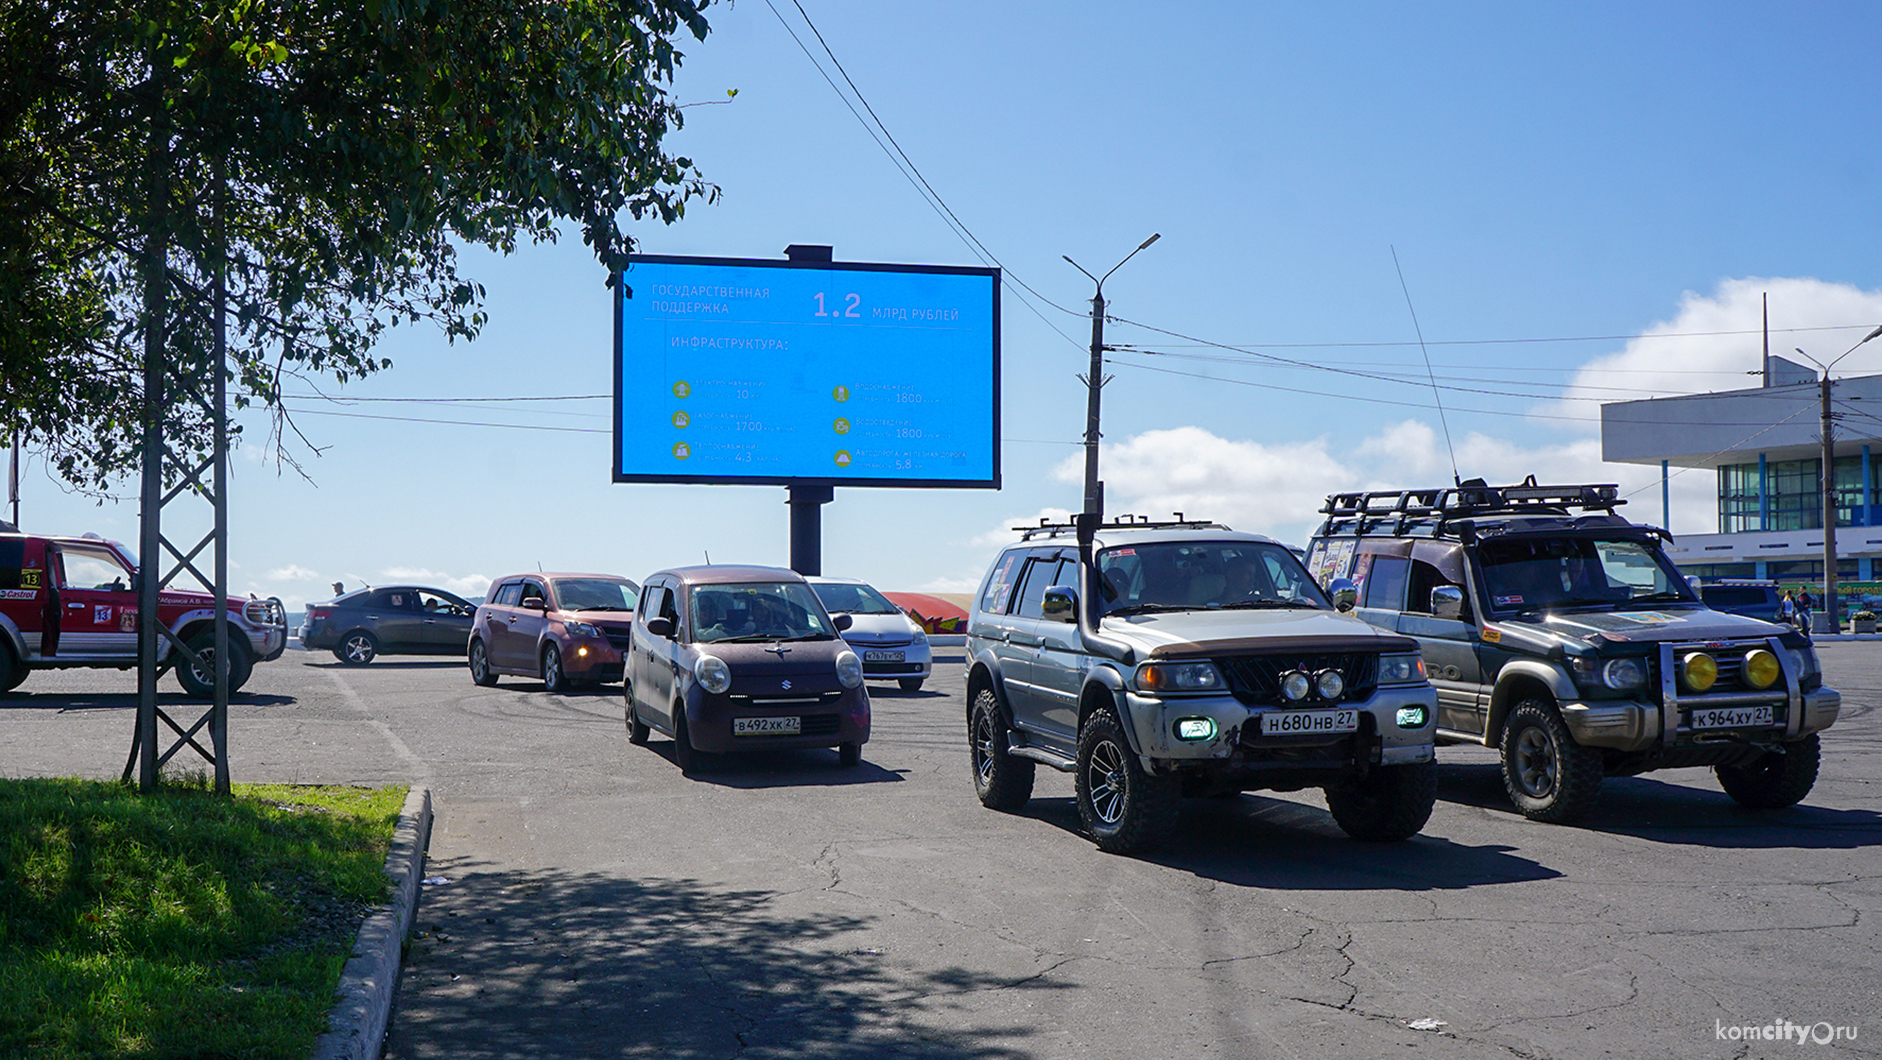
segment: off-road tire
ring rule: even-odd
[[[0,695],[8,694],[25,681],[30,671],[15,659],[9,646],[0,642]]]
[[[1599,751],[1576,744],[1555,706],[1545,698],[1532,698],[1519,703],[1507,717],[1499,747],[1505,787],[1516,807],[1526,818],[1549,823],[1566,823],[1584,816],[1597,801],[1604,772]]]
[[[838,750],[839,768],[853,768],[861,763],[861,744],[856,742],[846,742],[839,745]]]
[[[1801,740],[1784,744],[1781,750],[1768,752],[1745,766],[1714,766],[1715,774],[1726,793],[1741,805],[1753,808],[1780,808],[1794,805],[1809,794],[1818,775],[1820,760],[1820,737],[1813,733]]]
[[[1165,840],[1174,827],[1181,800],[1180,776],[1168,773],[1150,775],[1143,770],[1128,743],[1121,725],[1109,708],[1093,712],[1081,726],[1078,738],[1075,777],[1076,802],[1081,821],[1099,848],[1111,853],[1126,854],[1147,851]]]
[[[200,668],[179,653],[173,661],[179,684],[187,695],[196,699],[214,699],[214,630],[206,630],[197,634],[188,641],[189,648],[200,656],[208,666]],[[228,693],[234,696],[252,674],[253,664],[240,640],[242,634],[231,628],[229,640],[230,660],[228,679]]]
[[[356,666],[371,664],[379,652],[379,645],[373,634],[364,630],[353,630],[344,635],[333,650],[335,656],[342,664]]]
[[[920,678],[906,678],[902,679],[898,679],[898,684],[901,690],[906,693],[914,693],[919,691],[924,683],[924,679]]]
[[[651,728],[639,719],[633,696],[632,686],[628,684],[625,691],[625,718],[629,741],[633,745],[646,745],[650,739]]]
[[[1330,812],[1336,823],[1348,836],[1362,841],[1389,842],[1404,840],[1418,833],[1428,820],[1435,804],[1437,788],[1435,762],[1420,762],[1372,768],[1367,774],[1325,788],[1325,797]]]
[[[471,641],[468,652],[468,664],[471,678],[476,686],[493,687],[498,684],[498,677],[491,669],[488,662],[487,649],[484,643],[479,639]]]
[[[551,643],[543,648],[540,661],[540,674],[547,692],[560,694],[570,692],[574,686],[564,670],[559,649],[555,644]]]
[[[976,693],[969,728],[970,762],[974,776],[976,794],[983,806],[1005,812],[1018,812],[1028,803],[1034,787],[1036,763],[1008,753],[1008,730],[1001,716],[995,695],[989,687]]]

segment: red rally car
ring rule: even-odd
[[[137,563],[125,546],[91,535],[69,538],[0,531],[0,696],[18,687],[32,670],[78,667],[131,669],[137,666],[138,632]],[[279,599],[231,599],[227,600],[231,661],[228,684],[232,693],[246,682],[255,663],[276,660],[285,649],[287,634],[284,610]],[[159,592],[159,620],[207,661],[213,655],[215,601],[210,593],[165,589]],[[193,697],[213,696],[213,671],[191,664],[176,667],[180,685]],[[173,662],[170,640],[159,638],[159,660],[166,666]]]

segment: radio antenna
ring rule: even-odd
[[[1429,356],[1396,252],[1395,247],[1390,247],[1394,263],[1414,326],[1427,369],[1428,376],[1444,433],[1453,471],[1454,485],[1461,486],[1461,477],[1458,471],[1457,462],[1439,389],[1436,383]]]

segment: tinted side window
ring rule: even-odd
[[[1702,597],[1704,602],[1712,607],[1753,606],[1765,603],[1767,598],[1764,590],[1753,587],[1729,586],[1709,586],[1703,588]],[[0,576],[4,576],[4,571],[0,571]]]
[[[1060,570],[1067,565],[1055,555],[1033,559],[1026,568],[1025,579],[1016,613],[1022,617],[1041,617],[1044,592],[1051,586],[1066,583],[1060,580]]]
[[[666,590],[662,586],[650,584],[644,588],[638,608],[639,613],[651,616],[658,616],[660,612],[661,601]]]
[[[492,602],[499,605],[508,606],[516,606],[521,598],[522,585],[520,581],[513,581],[502,584],[494,595]]]
[[[1381,555],[1361,556],[1371,560],[1368,573],[1363,583],[1363,602],[1361,606],[1389,610],[1401,610],[1406,608],[1406,585],[1409,563],[1405,558]]]
[[[533,598],[547,600],[547,594],[543,583],[533,579],[523,581],[520,595],[520,599],[529,599]]]
[[[12,539],[0,541],[0,590],[17,590],[21,588],[21,571],[24,561],[24,539]]]
[[[990,572],[980,597],[980,610],[991,613],[1004,613],[1010,600],[1012,590],[1018,579],[1020,568],[1027,554],[1019,549],[1007,552],[998,559]]]
[[[664,588],[659,603],[658,617],[668,618],[673,624],[676,632],[680,625],[680,617],[677,605],[677,586]]]

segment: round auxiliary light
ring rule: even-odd
[[[1306,699],[1312,690],[1312,681],[1306,673],[1297,670],[1287,672],[1281,675],[1279,685],[1283,698],[1289,701],[1300,701]]]
[[[1697,692],[1705,692],[1712,687],[1718,676],[1717,662],[1704,652],[1691,652],[1682,658],[1682,673],[1684,681],[1688,688]]]
[[[1775,684],[1781,677],[1781,664],[1773,653],[1765,649],[1754,649],[1745,655],[1743,663],[1743,672],[1746,682],[1756,689],[1766,689]]]
[[[1314,680],[1316,689],[1322,699],[1333,701],[1340,700],[1345,690],[1345,685],[1343,677],[1337,670],[1326,669],[1317,673]]]

